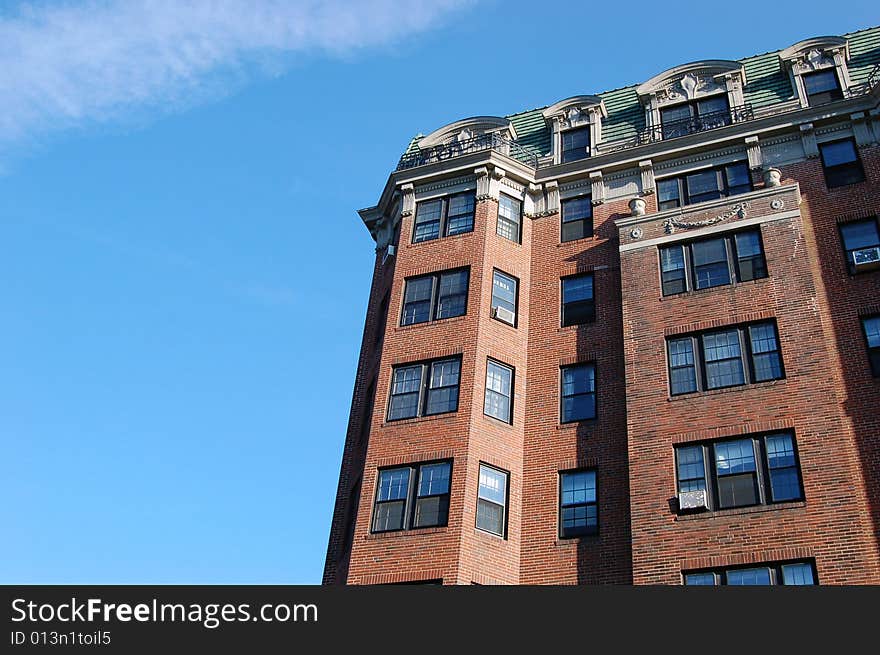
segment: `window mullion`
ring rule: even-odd
[[[710,469],[710,456],[712,456],[711,447],[706,445],[700,446],[702,455],[707,504],[709,509],[714,509],[715,505],[714,498],[714,460],[712,460],[712,464]]]
[[[692,346],[694,354],[694,361],[698,375],[695,376],[697,380],[698,387],[698,391],[705,391],[708,387],[707,374],[703,352],[703,335],[692,337]]]
[[[437,320],[436,312],[439,306],[440,282],[441,274],[436,274],[431,276],[432,282],[432,287],[430,304],[429,309],[429,321]]]
[[[758,488],[758,494],[759,504],[769,504],[767,493],[767,482],[766,477],[768,473],[765,464],[764,458],[763,437],[756,437],[752,439],[753,456],[755,460],[755,466],[756,468],[755,475]]]
[[[404,511],[404,530],[409,530],[414,522],[415,502],[415,493],[418,484],[419,466],[410,466],[409,469],[410,472],[405,506]]]
[[[430,381],[430,364],[421,364],[421,375],[419,393],[419,411],[417,416],[424,416],[426,409],[428,392],[427,392]]]
[[[752,345],[748,325],[737,329],[740,346],[741,358],[747,360],[742,362],[743,366],[744,380],[744,385],[752,384],[755,377],[753,368],[754,364],[754,355],[752,351]]]
[[[738,262],[738,253],[736,249],[736,243],[735,235],[730,235],[724,238],[725,244],[726,252],[731,281],[734,285],[741,281],[741,279]]]

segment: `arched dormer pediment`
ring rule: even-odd
[[[702,96],[723,92],[729,92],[732,85],[739,86],[741,96],[741,87],[746,84],[744,68],[740,62],[724,60],[705,60],[676,66],[657,75],[637,87],[637,93],[647,106],[652,100],[660,104],[668,104],[695,99]],[[729,84],[733,80],[733,85]]]
[[[543,110],[542,114],[551,131],[552,156],[554,164],[588,157],[595,154],[597,145],[602,141],[602,119],[608,116],[603,98],[593,95],[578,95],[560,101]],[[576,132],[580,134],[573,139],[569,138]],[[572,143],[577,145],[571,150]]]
[[[418,144],[421,150],[432,147],[451,143],[457,141],[463,141],[491,133],[496,133],[505,138],[513,140],[517,138],[515,130],[510,120],[502,117],[486,116],[477,116],[456,121],[438,129],[421,139]]]
[[[812,104],[820,104],[844,97],[850,89],[851,85],[847,63],[850,57],[848,41],[844,38],[836,36],[822,36],[803,40],[781,51],[779,57],[783,67],[788,69],[790,80],[802,107],[806,107]]]

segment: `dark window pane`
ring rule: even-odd
[[[796,465],[793,442],[790,436],[785,434],[766,436],[765,444],[771,487],[772,500],[776,502],[801,498],[802,495],[798,470]]]
[[[850,163],[857,161],[857,157],[854,142],[850,140],[845,140],[820,144],[819,146],[822,156],[823,162],[826,167],[830,167]]]
[[[876,220],[872,219],[858,221],[842,224],[840,227],[845,249],[848,251],[856,250],[880,245],[880,233],[878,233],[878,225]]]
[[[843,95],[839,85],[836,73],[832,68],[803,75],[802,78],[809,104],[814,105],[821,104],[835,100],[842,99]]]
[[[472,231],[473,227],[475,206],[475,195],[471,193],[453,195],[449,198],[448,205],[446,227],[446,235],[449,236]]]
[[[697,111],[699,116],[703,117],[707,114],[723,114],[729,112],[729,104],[726,95],[717,95],[697,101]]]
[[[440,227],[440,223],[442,212],[442,200],[438,199],[437,200],[427,201],[419,203],[416,210],[415,229],[413,242],[418,242],[435,239],[439,237]]]
[[[679,493],[692,491],[706,490],[705,471],[702,445],[676,448],[678,481],[678,489]]]
[[[693,573],[685,575],[685,585],[692,586],[714,586],[716,583],[714,573]]]
[[[591,503],[596,502],[596,476],[595,471],[576,471],[578,472],[563,473],[561,481],[561,501],[563,506]]]
[[[762,249],[760,237],[758,231],[750,231],[737,234],[734,237],[740,281],[747,281],[767,277],[766,265]]]
[[[876,348],[880,347],[880,316],[875,316],[873,317],[869,317],[862,320],[869,348]]]
[[[456,271],[440,275],[439,294],[436,315],[437,319],[446,318],[464,315],[466,311],[468,283],[469,277],[468,271]]]
[[[767,380],[778,379],[782,377],[782,366],[774,325],[767,323],[749,326],[749,334],[753,359],[754,381],[758,382]]]
[[[690,337],[679,339],[673,339],[668,342],[668,348],[671,384],[671,391],[673,395],[692,392],[697,390],[696,369],[694,360],[693,341]]]
[[[595,533],[598,525],[597,514],[596,471],[574,471],[560,474],[560,534],[564,537]]]
[[[657,186],[658,200],[660,210],[672,208],[680,206],[680,192],[678,179],[668,179],[664,180],[660,180],[656,182]]]
[[[595,403],[595,370],[592,364],[562,368],[562,422],[565,422],[595,418],[596,414]]]
[[[742,384],[745,382],[737,329],[703,335],[703,353],[706,369],[707,387],[711,389]]]
[[[784,585],[814,585],[815,581],[812,568],[809,564],[803,563],[795,563],[782,566],[782,576]]]
[[[728,190],[728,195],[733,195],[746,192],[751,191],[751,179],[748,168],[747,163],[737,163],[726,167],[725,170],[726,181]]]
[[[714,448],[719,504],[721,508],[736,507],[755,504],[758,502],[755,458],[753,445],[751,439],[745,439],[715,444]]]
[[[405,501],[398,501],[394,502],[387,502],[376,505],[373,530],[376,532],[403,529],[404,525],[403,521],[404,519]]]
[[[763,567],[761,568],[747,569],[743,569],[728,571],[726,575],[728,585],[771,585],[770,569]]]
[[[434,362],[431,366],[431,371],[427,395],[425,414],[429,415],[456,411],[458,405],[460,360],[445,360],[440,362]]]
[[[417,499],[415,505],[415,510],[413,518],[413,527],[418,528],[427,527],[444,526],[447,524],[449,500],[449,495],[442,495]]]
[[[410,469],[408,468],[381,470],[379,480],[377,501],[383,501],[398,500],[405,499],[407,495],[409,483]]]
[[[561,205],[562,221],[562,231],[561,240],[565,242],[582,238],[592,235],[592,208],[590,196],[583,196],[562,201]]]
[[[450,473],[450,465],[447,461],[438,463],[422,465],[419,471],[419,477],[418,496],[424,496],[444,494],[449,493]]]
[[[511,387],[513,372],[509,367],[503,366],[490,360],[487,366],[487,372],[484,408],[485,414],[506,422],[511,422]]]
[[[406,290],[404,296],[404,307],[403,312],[402,325],[408,325],[430,321],[430,312],[434,277],[426,277],[412,279],[406,282]]]
[[[476,525],[480,529],[498,535],[503,535],[504,529],[504,508],[500,506],[482,499],[478,499]]]
[[[695,203],[722,197],[721,189],[719,188],[718,175],[715,170],[708,170],[690,174],[685,177],[688,195],[688,199],[690,203]]]
[[[666,247],[660,249],[660,253],[662,286],[663,295],[672,295],[684,292],[687,288],[685,262],[683,247],[679,245]]]
[[[721,238],[692,244],[691,249],[693,259],[696,288],[700,289],[724,285],[731,283],[726,251],[725,240]]]
[[[414,417],[418,415],[418,405],[421,383],[422,365],[403,367],[395,369],[392,382],[392,394],[388,420]]]
[[[568,130],[561,133],[562,147],[562,163],[587,158],[590,154],[590,127],[584,127],[582,128]]]
[[[595,312],[593,278],[593,274],[580,275],[562,279],[562,325],[566,326],[586,323],[594,320]]]

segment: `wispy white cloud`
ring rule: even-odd
[[[470,0],[96,0],[23,3],[0,9],[0,145],[79,125],[118,119],[136,110],[147,108],[173,111],[223,91],[247,78],[253,69],[250,64],[271,61],[276,67],[288,54],[323,52],[336,55],[367,47],[381,45],[430,28]]]

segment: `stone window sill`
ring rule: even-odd
[[[676,514],[675,521],[681,521],[704,520],[718,519],[733,516],[771,512],[804,508],[806,507],[806,501],[793,501],[788,502],[737,508],[681,514]]]

